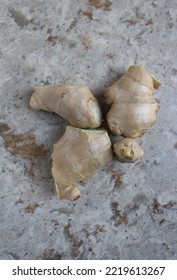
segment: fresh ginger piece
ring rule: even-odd
[[[38,110],[42,109],[50,112],[54,112],[58,114],[67,120],[72,126],[80,128],[95,128],[101,126],[102,117],[101,110],[99,104],[97,100],[86,86],[58,85],[54,86],[44,87],[37,87],[35,88],[30,100],[30,105],[34,110]]]
[[[80,196],[80,192],[77,183],[86,179],[93,177],[96,173],[99,168],[112,160],[113,158],[111,147],[111,143],[108,135],[105,130],[85,130],[67,126],[65,133],[62,137],[54,146],[52,157],[53,162],[52,169],[52,173],[55,183],[57,193],[59,198],[62,199],[77,200]]]
[[[113,134],[119,134],[125,137],[135,138],[141,136],[145,132],[155,123],[156,119],[156,114],[159,109],[159,105],[157,101],[153,96],[154,90],[160,87],[161,83],[155,79],[152,75],[148,74],[144,68],[138,65],[132,65],[128,70],[121,78],[106,90],[105,95],[105,99],[107,103],[112,105],[108,113],[107,118],[108,125]]]
[[[144,154],[144,152],[137,142],[134,139],[130,138],[125,138],[117,142],[113,145],[114,152],[116,156],[119,161],[124,162],[131,163],[136,161],[141,158]]]

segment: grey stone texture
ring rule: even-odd
[[[145,1],[135,0],[86,0],[82,1],[76,0],[22,0],[0,0],[0,11],[0,152],[0,259],[177,259],[177,50],[177,4],[175,0],[149,0]],[[29,108],[29,101],[33,87],[66,83],[87,85],[101,103],[105,114],[108,109],[103,100],[104,89],[118,79],[132,64],[140,64],[164,84],[155,94],[161,105],[156,124],[138,140],[145,153],[144,158],[133,164],[119,163],[116,159],[100,170],[94,178],[83,182],[81,190],[81,199],[72,202],[66,200],[58,201],[51,173],[51,156],[53,145],[64,133],[67,122],[55,114],[42,111],[36,112]]]

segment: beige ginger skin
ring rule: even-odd
[[[102,121],[102,114],[99,104],[97,100],[86,86],[72,85],[58,85],[46,87],[36,87],[30,99],[30,106],[35,110],[45,110],[51,112],[55,112],[68,121],[73,126],[67,126],[64,134],[60,140],[53,146],[52,161],[52,173],[59,199],[68,199],[72,201],[80,198],[80,191],[79,182],[93,177],[99,168],[113,160],[112,145],[109,136],[105,130],[89,130],[85,128],[93,129],[99,127]],[[113,145],[113,149],[116,156],[121,162],[134,162],[143,156],[144,152],[138,144],[133,138],[139,137],[151,127],[156,122],[156,115],[160,105],[154,97],[154,91],[160,87],[161,83],[158,81],[142,67],[137,65],[132,65],[128,70],[121,78],[106,90],[105,95],[106,102],[112,106],[107,115],[107,119],[108,125],[112,133],[116,135],[121,135],[125,138]]]
[[[44,87],[37,87],[35,88],[30,100],[30,105],[32,109],[37,110],[45,110],[50,112],[54,112],[58,114],[67,120],[72,126],[80,128],[95,128],[101,126],[102,117],[101,110],[99,104],[97,100],[86,86],[58,85],[54,86]]]
[[[111,147],[111,143],[107,133],[105,130],[85,130],[67,126],[65,133],[62,137],[54,146],[52,157],[53,162],[52,167],[52,173],[55,183],[57,193],[59,198],[62,199],[76,200],[80,197],[80,193],[77,182],[93,177],[96,173],[99,168],[112,160],[113,158]]]
[[[159,105],[153,94],[156,88],[157,90],[161,84],[161,83],[155,79],[152,75],[148,74],[142,66],[134,65],[128,68],[128,70],[121,78],[106,90],[105,95],[105,99],[107,103],[112,105],[108,113],[107,118],[108,125],[112,133],[116,135],[120,134],[124,137],[135,138],[141,136],[145,132],[153,125],[156,120],[156,114],[159,108]]]
[[[125,138],[117,142],[113,145],[114,152],[116,156],[119,161],[124,162],[131,163],[136,161],[142,157],[143,157],[144,153],[144,152],[137,142],[136,143],[135,139],[129,138]]]

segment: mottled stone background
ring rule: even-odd
[[[0,259],[177,259],[177,254],[177,5],[176,0],[133,0],[83,0],[50,0],[0,0],[0,7],[0,152]],[[64,133],[67,122],[59,116],[45,112],[34,112],[29,107],[29,99],[34,86],[64,83],[86,84],[99,99],[106,113],[107,108],[102,99],[104,88],[108,86],[124,73],[131,64],[141,64],[164,84],[155,94],[161,105],[156,123],[139,141],[145,152],[143,159],[133,164],[122,164],[115,160],[100,170],[94,178],[83,183],[80,200],[73,202],[57,199],[51,172],[51,158],[52,146]]]

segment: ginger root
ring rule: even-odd
[[[54,146],[52,157],[53,162],[52,169],[52,173],[55,183],[57,193],[59,198],[62,199],[77,200],[80,196],[80,192],[77,183],[80,181],[93,177],[98,169],[102,166],[111,161],[113,158],[111,147],[111,143],[107,133],[105,130],[85,130],[67,126],[65,133],[62,137]]]
[[[142,66],[134,65],[128,68],[128,70],[121,78],[105,91],[105,98],[107,103],[112,105],[108,113],[107,118],[108,125],[113,134],[119,134],[125,137],[135,138],[141,136],[145,132],[153,125],[156,120],[156,114],[159,108],[159,104],[153,95],[155,89],[158,89],[161,83],[155,79],[152,75],[148,74]]]
[[[58,197],[62,199],[76,200],[80,197],[79,182],[90,178],[94,176],[99,168],[112,160],[113,157],[110,138],[105,130],[88,130],[80,128],[96,128],[100,126],[102,121],[101,109],[97,100],[86,86],[58,85],[59,86],[39,87],[35,88],[30,100],[30,106],[35,110],[44,110],[57,113],[68,121],[73,127],[67,126],[65,133],[59,141],[54,146],[52,156],[52,172]],[[133,138],[139,137],[151,127],[156,120],[156,114],[159,108],[159,104],[153,95],[155,89],[158,89],[161,84],[141,66],[133,65],[128,70],[119,80],[106,90],[105,95],[106,102],[112,106],[107,115],[107,119],[108,125],[113,134],[119,134],[126,138],[118,142],[113,145],[114,153],[121,162],[134,162],[143,156],[144,152],[138,144]]]
[[[59,85],[54,86],[44,87],[37,87],[35,88],[30,100],[30,105],[32,109],[37,110],[41,110],[39,109],[45,110],[50,112],[54,112],[58,114],[67,120],[72,126],[80,128],[95,128],[100,126],[102,119],[101,109],[97,100],[86,86]]]
[[[114,152],[119,161],[124,162],[125,162],[129,163],[134,162],[139,159],[144,155],[144,152],[137,142],[134,139],[130,138],[125,138],[117,142],[113,145]]]

